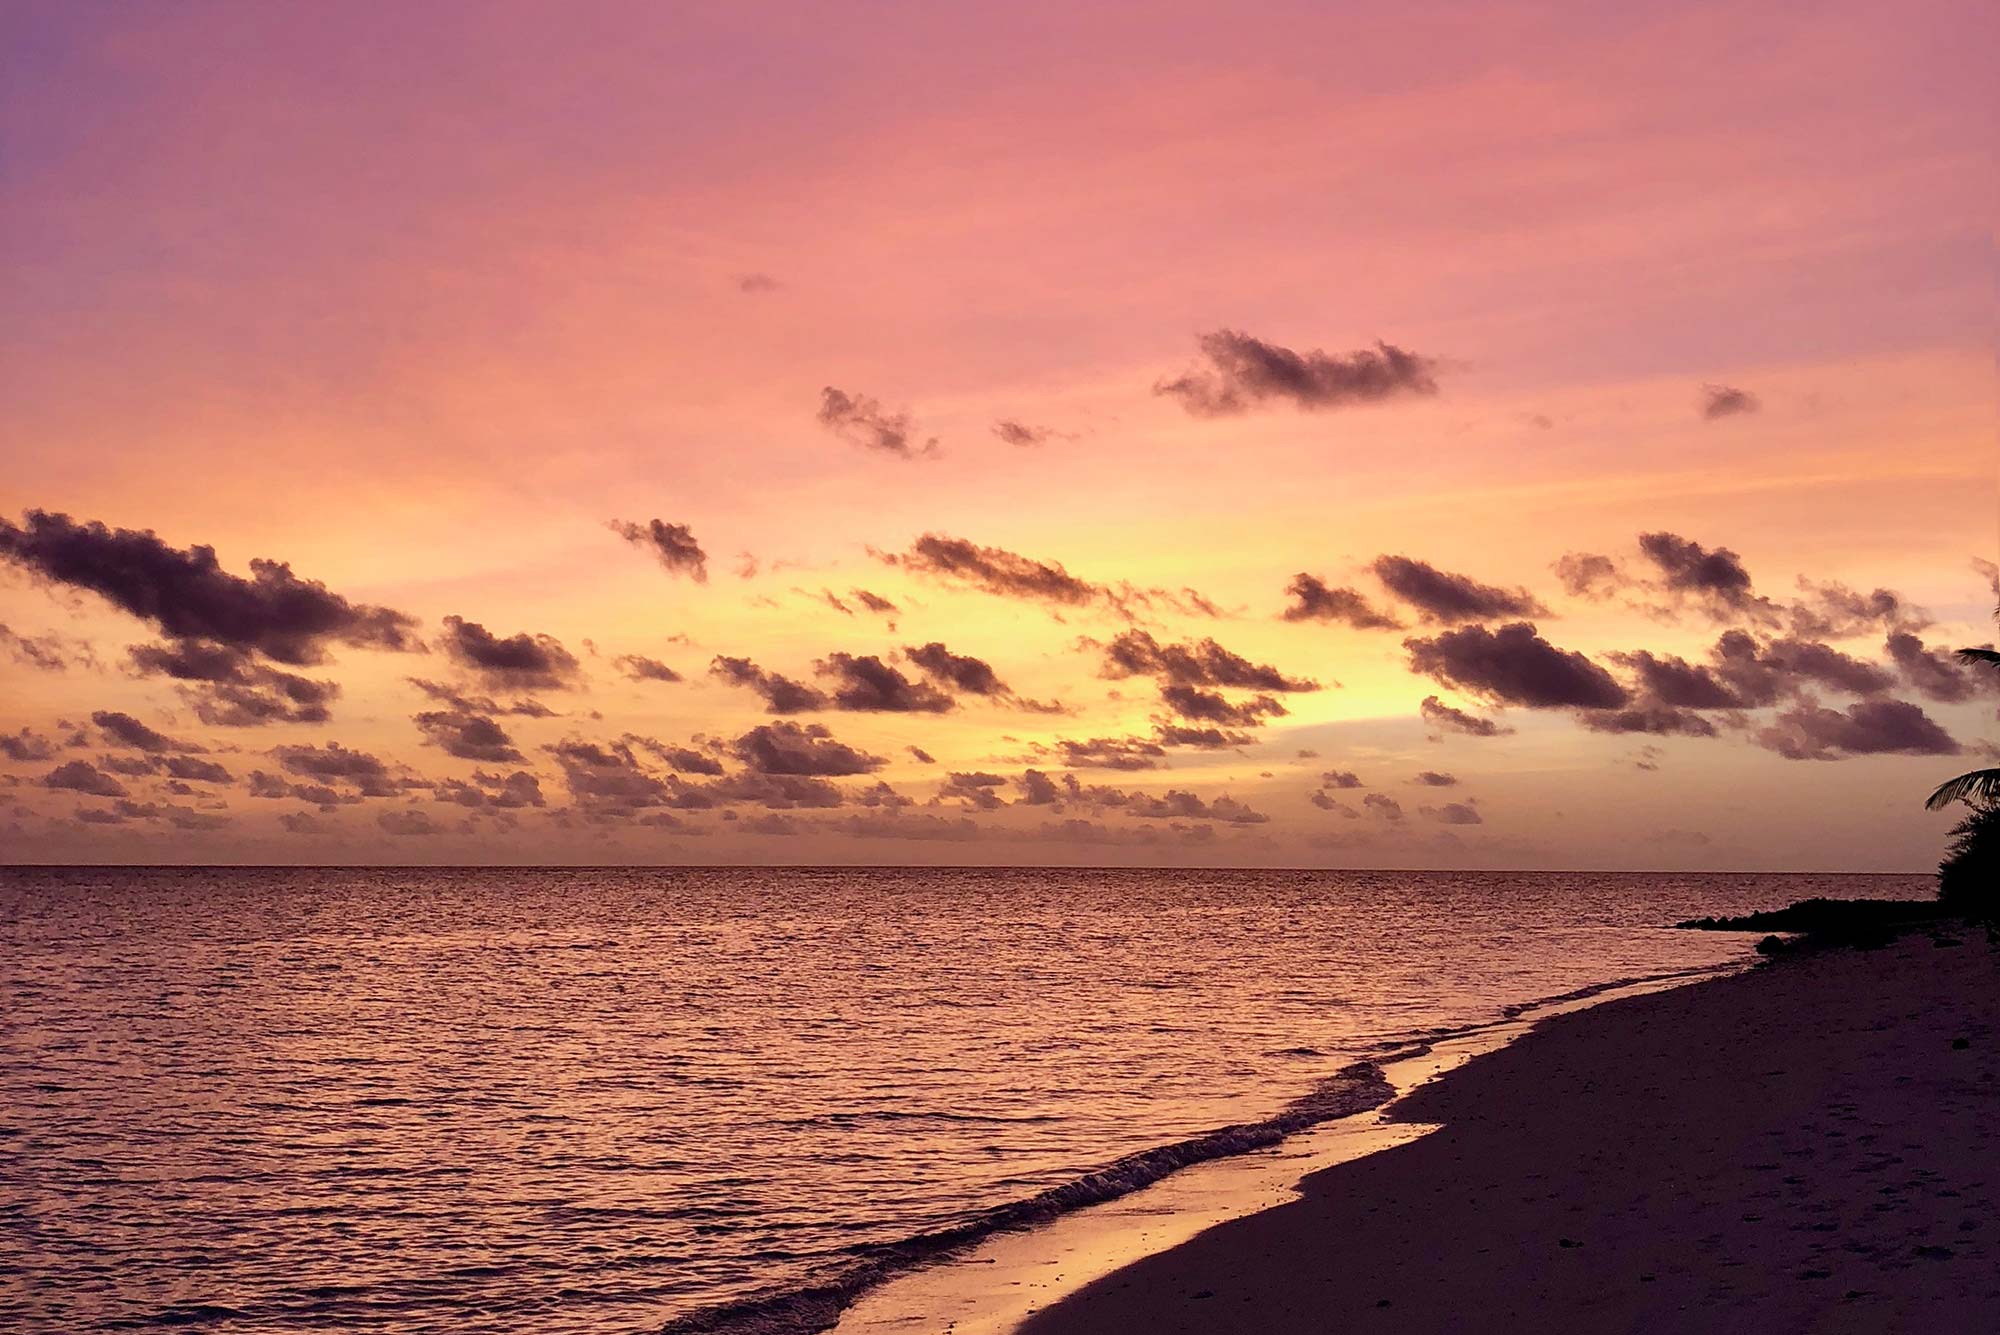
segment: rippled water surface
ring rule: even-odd
[[[1274,1111],[1356,1054],[1402,1034],[1490,1019],[1498,1007],[1602,981],[1737,958],[1744,938],[1658,929],[1674,918],[1784,903],[1811,893],[1927,893],[1921,878],[1087,871],[104,870],[0,871],[0,1330],[83,1332],[167,1325],[233,1331],[614,1332],[649,1330],[690,1312],[840,1272],[860,1249],[954,1224],[1138,1150]]]

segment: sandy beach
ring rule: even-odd
[[[1417,1090],[1392,1109],[1394,1119],[1441,1124],[1424,1138],[1312,1175],[1297,1201],[1228,1223],[1114,1273],[1028,1319],[1027,1335],[1095,1335],[1113,1332],[1538,1331],[1987,1332],[2000,1324],[2000,953],[1978,933],[1915,935],[1881,950],[1806,952],[1751,972],[1552,1018],[1523,1039]]]

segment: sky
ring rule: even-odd
[[[1936,782],[1992,760],[2000,687],[1949,656],[1995,637],[1996,439],[1990,6],[1955,4],[914,5],[25,3],[0,9],[0,282],[0,856],[12,862],[1185,864],[1367,867],[1916,870],[1934,865],[1952,816],[1921,809]]]

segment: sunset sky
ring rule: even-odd
[[[1390,867],[1926,869],[1952,818],[1920,809],[1935,782],[1992,758],[2000,693],[1947,655],[1993,639],[1996,449],[1990,7],[1981,5],[919,5],[30,3],[0,8],[5,319],[0,338],[0,839],[7,861],[1163,863]]]

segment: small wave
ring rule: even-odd
[[[1349,1064],[1269,1119],[1227,1126],[1195,1137],[1131,1154],[1088,1174],[1021,1200],[990,1209],[959,1225],[860,1250],[854,1263],[814,1284],[753,1295],[738,1302],[695,1312],[665,1324],[660,1335],[806,1335],[829,1328],[858,1294],[898,1274],[936,1261],[997,1233],[1033,1227],[1081,1208],[1125,1196],[1188,1166],[1267,1147],[1314,1125],[1371,1110],[1387,1102],[1396,1093],[1378,1064],[1366,1061]]]

